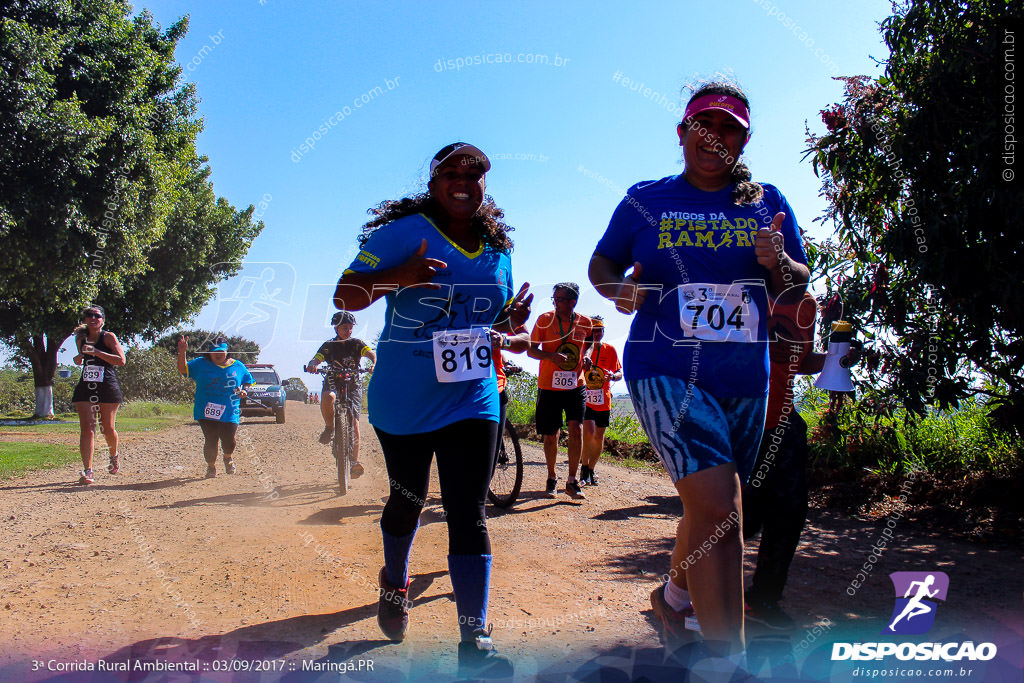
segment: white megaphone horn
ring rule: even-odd
[[[852,326],[849,322],[840,320],[832,323],[832,330],[829,340],[827,353],[822,372],[814,383],[815,387],[830,391],[843,392],[850,392],[854,391],[847,355],[849,354],[852,337]]]

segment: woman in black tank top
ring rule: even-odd
[[[72,399],[80,420],[80,448],[83,466],[78,483],[91,484],[94,480],[92,465],[95,429],[98,421],[111,455],[107,471],[114,475],[119,470],[118,437],[115,427],[116,412],[122,399],[114,368],[125,365],[125,355],[115,335],[102,329],[105,319],[102,307],[94,305],[83,310],[83,323],[75,331],[75,340],[79,353],[74,359],[75,363],[83,366],[81,379],[74,390]]]

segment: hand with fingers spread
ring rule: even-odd
[[[781,265],[784,253],[785,242],[782,232],[782,224],[786,217],[785,213],[779,212],[773,218],[770,227],[763,227],[758,230],[754,242],[756,259],[760,265],[769,270],[775,270]]]
[[[617,310],[628,315],[640,308],[646,297],[647,292],[640,287],[642,272],[642,265],[638,262],[634,262],[632,271],[625,275],[617,293],[613,299]]]
[[[514,330],[524,325],[529,318],[531,313],[531,306],[534,296],[532,293],[528,293],[530,283],[526,282],[521,287],[516,295],[509,304],[507,309],[510,327]]]

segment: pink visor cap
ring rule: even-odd
[[[690,102],[685,110],[684,121],[701,112],[713,109],[720,109],[728,113],[734,118],[745,128],[749,129],[749,111],[747,106],[739,99],[731,96],[719,94],[709,94],[700,97]]]

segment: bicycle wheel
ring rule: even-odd
[[[332,444],[332,448],[336,463],[338,475],[339,495],[346,495],[350,485],[350,464],[351,436],[350,423],[344,409],[338,411],[336,402],[334,438]]]
[[[523,458],[518,437],[511,423],[506,421],[493,475],[491,479],[488,495],[489,500],[498,507],[509,507],[516,501],[521,489],[523,477]]]

